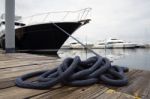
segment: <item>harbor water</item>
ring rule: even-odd
[[[95,52],[104,57],[106,57],[110,59],[112,62],[113,60],[112,64],[123,66],[124,66],[134,69],[146,70],[150,70],[150,49],[148,48],[140,48],[136,49],[94,49]],[[82,60],[87,59],[89,57],[94,56],[94,54],[86,50],[82,49],[74,50],[75,49],[70,50],[72,49],[60,49],[58,53],[59,57],[64,58],[69,57],[80,56]]]

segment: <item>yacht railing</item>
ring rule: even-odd
[[[90,14],[89,14],[91,10],[91,8],[87,8],[83,9],[74,11],[67,11],[51,12],[37,14],[27,17],[25,17],[18,21],[19,22],[27,24],[25,25],[37,24],[41,23],[56,22],[70,22],[79,21],[87,19],[90,19],[88,18]]]

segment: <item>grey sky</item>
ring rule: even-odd
[[[104,38],[114,37],[119,38],[130,41],[136,41],[138,40],[139,42],[144,41],[150,41],[149,39],[150,35],[150,0],[16,0],[16,14],[19,15],[25,16],[32,15],[36,13],[47,12],[53,11],[72,10],[76,10],[84,8],[90,7],[93,9],[91,18],[92,20],[89,24],[81,28],[74,33],[75,34],[73,35],[82,40],[85,40],[86,37],[89,41],[97,40],[106,39]],[[4,6],[1,6],[3,4],[4,0],[0,0],[0,8],[1,12]]]

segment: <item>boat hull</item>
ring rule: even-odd
[[[16,50],[27,51],[31,52],[36,51],[34,52],[48,50],[52,53],[50,54],[57,54],[57,52],[61,47],[66,40],[67,40],[69,36],[55,26],[54,25],[53,23],[47,23],[43,24],[38,24],[34,25],[26,26],[19,28],[15,29],[15,34],[16,32],[15,39]],[[56,25],[60,27],[64,30],[71,35],[71,34],[81,26],[83,25],[83,23],[79,21],[80,22],[63,22],[55,23]],[[4,44],[5,46],[5,38],[3,35],[0,39],[1,45],[3,49],[5,49]]]
[[[114,48],[118,49],[123,48],[135,48],[136,46],[136,44],[129,43],[125,43],[121,44],[117,43],[119,44],[107,44],[106,47],[109,48]]]

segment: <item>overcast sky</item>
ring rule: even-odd
[[[73,35],[84,42],[87,37],[88,41],[90,41],[106,39],[110,37],[123,39],[129,41],[137,41],[141,42],[146,41],[150,42],[149,38],[150,36],[150,0],[16,0],[16,14],[18,15],[25,16],[32,15],[36,13],[47,12],[53,11],[72,10],[76,10],[85,8],[90,7],[92,8],[91,17],[92,21],[87,25],[83,27],[82,27],[73,34]],[[0,0],[0,15],[4,10],[4,0]]]

